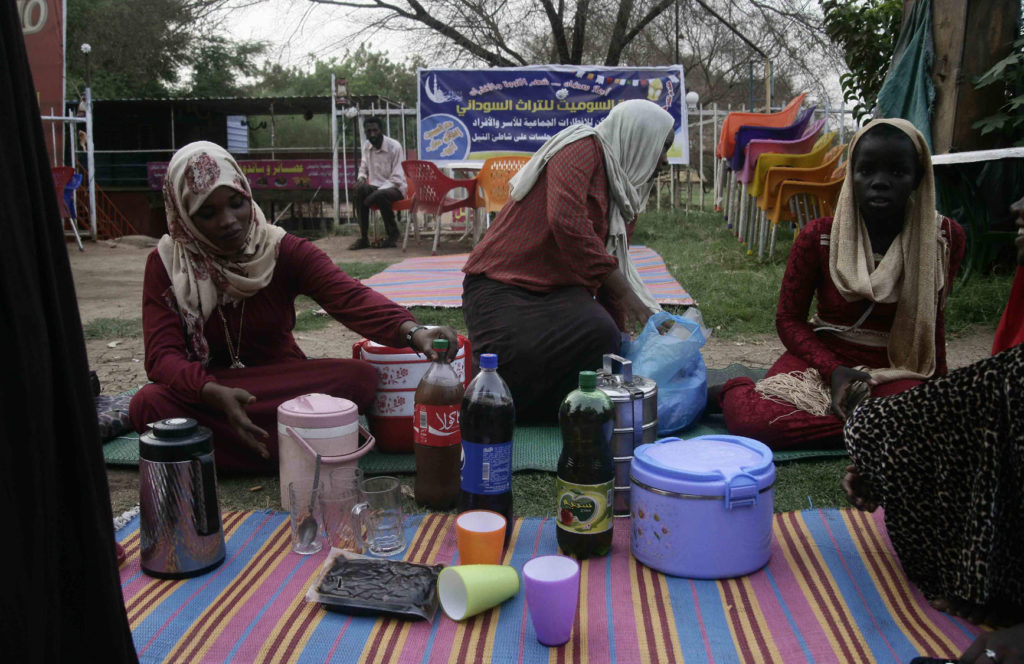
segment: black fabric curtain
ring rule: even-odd
[[[37,102],[15,1],[0,2],[0,157],[0,343],[5,359],[0,370],[0,502],[7,514],[0,544],[0,575],[0,659],[13,662],[136,662],[121,592],[115,556],[110,502],[89,381],[85,346]]]

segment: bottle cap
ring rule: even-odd
[[[597,380],[597,374],[593,371],[581,371],[579,374],[578,384],[580,389],[587,391],[595,389]]]
[[[449,347],[449,340],[441,338],[437,338],[432,341],[432,349],[437,350],[447,350]]]
[[[496,354],[490,353],[485,353],[480,355],[480,368],[492,370],[497,368],[498,364],[498,359]]]

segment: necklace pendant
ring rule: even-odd
[[[230,366],[231,369],[235,369],[246,368],[244,364],[239,360],[235,359]]]

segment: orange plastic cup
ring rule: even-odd
[[[456,535],[460,564],[464,565],[485,564],[496,565],[500,564],[503,550],[506,520],[503,515],[487,510],[474,510],[460,513],[456,519]]]

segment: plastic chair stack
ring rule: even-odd
[[[745,147],[745,158],[742,170],[735,173],[735,177],[741,188],[738,222],[734,227],[740,241],[748,244],[748,254],[752,254],[753,228],[753,215],[747,212],[754,207],[749,200],[751,187],[760,190],[761,183],[754,180],[759,160],[766,155],[782,155],[803,154],[811,151],[816,143],[826,120],[822,118],[805,129],[804,134],[798,138],[787,140],[757,139],[750,141]]]
[[[431,255],[436,255],[442,231],[442,215],[460,208],[469,208],[475,226],[477,180],[473,178],[465,179],[448,178],[433,162],[420,160],[407,160],[402,162],[407,181],[414,189],[409,210],[411,214],[425,213],[434,216],[434,240]],[[403,241],[403,252],[407,245],[411,223],[406,226],[405,237]],[[455,197],[452,192],[459,189],[466,189],[467,194],[463,197]],[[445,231],[464,233],[463,229],[456,230]]]
[[[728,160],[732,158],[735,151],[735,135],[741,126],[784,127],[793,124],[807,93],[801,93],[787,104],[781,111],[774,113],[738,112],[729,113],[722,125],[718,142],[716,146],[716,180],[720,188],[715,193],[716,208],[721,212],[723,199],[732,200],[733,186],[732,178],[728,179],[728,192],[723,192],[721,188],[727,180],[725,172],[728,168]]]

